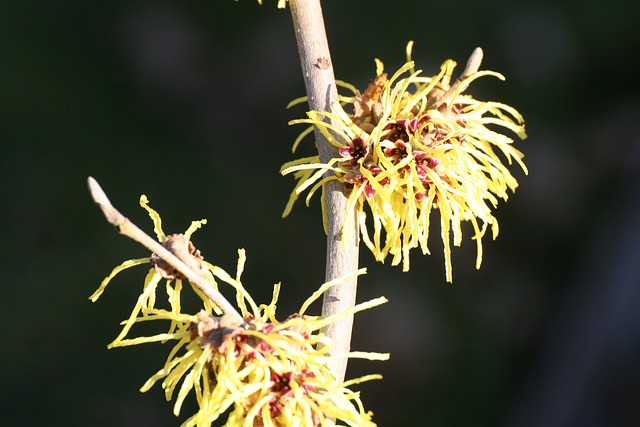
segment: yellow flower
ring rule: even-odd
[[[178,415],[186,397],[193,391],[199,407],[199,411],[184,422],[183,426],[207,426],[227,412],[226,426],[317,426],[332,425],[330,420],[339,420],[350,426],[374,426],[370,412],[365,411],[358,392],[352,391],[350,387],[364,381],[379,379],[381,375],[368,375],[344,382],[336,380],[330,368],[332,357],[366,358],[373,360],[387,360],[388,354],[357,352],[329,356],[327,352],[331,343],[319,330],[340,318],[387,302],[385,298],[379,298],[357,305],[347,312],[325,318],[307,315],[307,310],[326,290],[350,278],[365,273],[363,269],[343,278],[324,284],[305,301],[298,312],[281,322],[276,319],[276,304],[281,286],[275,284],[271,303],[257,305],[242,285],[240,277],[244,269],[245,253],[240,249],[236,276],[232,277],[222,269],[207,263],[193,247],[189,246],[192,255],[215,284],[218,279],[235,289],[237,306],[247,325],[241,326],[225,324],[225,316],[214,315],[216,308],[193,286],[202,301],[202,309],[197,315],[183,314],[181,304],[182,281],[157,261],[145,279],[143,291],[129,319],[124,322],[123,330],[110,347],[128,346],[151,342],[177,341],[170,353],[164,366],[142,386],[143,393],[160,380],[168,401],[175,397],[174,413]],[[169,321],[168,331],[156,335],[125,339],[128,332],[138,322]],[[167,278],[166,287],[169,309],[155,307],[155,292],[158,282]],[[110,280],[123,269],[149,260],[128,261],[115,268],[91,298],[96,301]],[[162,231],[159,215],[148,206],[144,195],[140,203],[151,215],[160,241],[166,243],[168,238]],[[192,232],[204,222],[193,222],[188,232]],[[175,286],[170,285],[175,277]]]
[[[477,246],[476,268],[480,267],[482,256],[482,238],[490,225],[494,240],[498,233],[498,223],[492,212],[500,198],[507,200],[507,190],[514,191],[518,184],[504,164],[504,158],[510,165],[514,159],[527,174],[521,153],[512,146],[513,140],[495,130],[498,126],[510,130],[522,139],[526,138],[522,116],[512,107],[498,102],[480,101],[462,93],[473,80],[488,75],[504,79],[498,72],[473,70],[454,83],[452,77],[456,62],[445,60],[438,75],[429,77],[414,69],[410,42],[407,47],[407,63],[389,78],[383,71],[383,63],[376,59],[377,77],[363,93],[343,81],[338,84],[356,94],[350,97],[342,96],[329,112],[309,111],[307,119],[293,120],[290,124],[304,123],[316,126],[336,149],[337,156],[324,163],[315,155],[285,163],[280,171],[284,175],[293,173],[298,182],[282,215],[287,216],[301,193],[310,188],[306,200],[307,206],[312,195],[328,181],[337,180],[349,190],[347,221],[357,220],[362,239],[378,261],[383,262],[390,254],[392,266],[402,262],[404,272],[409,270],[409,251],[419,247],[423,254],[429,254],[428,243],[431,211],[439,210],[447,281],[451,282],[451,238],[455,247],[462,243],[462,223],[468,221],[472,225]],[[304,130],[294,143],[294,152],[302,139],[313,131],[311,127]],[[344,110],[350,103],[352,112]],[[291,104],[306,100],[302,97]]]

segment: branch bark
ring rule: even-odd
[[[317,111],[331,111],[331,105],[339,99],[319,0],[289,0],[300,59],[310,109]],[[327,238],[326,281],[333,280],[358,270],[358,235],[355,222],[345,225],[347,202],[344,186],[333,181],[325,185],[324,192],[325,202],[328,218]],[[349,351],[353,324],[353,315],[325,327],[324,333],[333,340],[329,353],[336,357],[333,367],[336,377],[340,380],[344,379],[347,362],[346,357],[339,357]],[[323,317],[342,312],[355,305],[357,282],[354,278],[332,288],[324,294],[322,314]],[[337,156],[337,152],[319,131],[315,129],[316,144],[321,161],[325,162]]]

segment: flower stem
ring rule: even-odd
[[[291,0],[289,1],[309,106],[312,111],[331,111],[331,104],[338,101],[338,96],[328,44],[319,0]],[[332,181],[324,186],[324,193],[327,216],[327,253],[325,278],[327,282],[356,271],[358,267],[358,235],[355,221],[345,226],[345,220],[347,216],[347,198],[344,187],[336,181]],[[348,310],[355,305],[357,281],[355,277],[331,288],[324,294],[322,316],[325,317]],[[352,315],[324,328],[324,332],[333,341],[329,353],[333,355],[342,355],[349,352],[353,322]],[[316,145],[322,162],[326,162],[337,156],[337,152],[316,127],[315,132]],[[344,379],[347,362],[346,357],[339,357],[334,360],[333,370],[339,381]]]
[[[207,278],[186,264],[190,261],[181,259],[132,223],[129,219],[124,216],[113,206],[103,190],[94,178],[89,177],[87,181],[90,193],[95,203],[100,207],[108,222],[115,226],[118,232],[143,245],[185,276],[188,280],[196,286],[223,311],[224,324],[239,327],[245,325],[245,321],[233,306],[215,289]]]

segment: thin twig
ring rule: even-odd
[[[144,246],[182,274],[193,284],[199,288],[203,293],[223,311],[226,325],[245,326],[244,319],[228,301],[213,287],[211,282],[206,277],[187,265],[188,260],[183,260],[168,250],[162,245],[139,228],[117,210],[111,203],[103,190],[94,178],[89,177],[87,181],[90,193],[95,203],[100,207],[108,222],[115,226],[119,233],[130,238]]]
[[[309,106],[312,111],[331,111],[331,105],[338,100],[337,91],[321,8],[319,0],[289,0]],[[355,223],[344,224],[347,213],[347,198],[344,187],[336,181],[332,181],[323,188],[328,219],[327,252],[325,280],[330,281],[358,270],[358,235]],[[355,305],[357,281],[355,277],[339,285],[331,288],[324,294],[322,316],[325,317],[345,311]],[[330,354],[339,356],[349,352],[353,322],[352,315],[324,328],[324,333],[332,339]],[[316,144],[321,161],[326,162],[337,156],[336,151],[316,128],[315,132]],[[337,357],[333,366],[334,372],[339,380],[344,379],[347,362],[346,358]]]
[[[463,92],[468,86],[467,78],[474,74],[479,70],[483,57],[483,52],[480,47],[476,47],[471,54],[461,75],[440,98],[439,97],[435,103],[435,107],[444,104],[448,104],[452,101],[454,97]]]

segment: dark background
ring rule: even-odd
[[[110,269],[125,259],[146,256],[145,250],[113,231],[87,196],[85,177],[96,176],[119,209],[150,233],[153,227],[137,201],[143,192],[162,215],[167,233],[184,231],[192,219],[209,218],[209,223],[193,239],[208,260],[234,273],[237,247],[249,254],[243,282],[259,302],[269,301],[272,283],[283,281],[280,316],[289,315],[324,279],[324,242],[317,198],[309,209],[299,203],[286,221],[279,218],[294,180],[277,174],[281,163],[294,158],[289,149],[301,127],[287,127],[287,121],[304,115],[304,108],[285,110],[287,103],[304,92],[289,11],[275,9],[275,0],[261,7],[251,0],[130,1],[21,1],[0,5],[0,154],[3,237],[0,312],[3,327],[0,364],[1,414],[6,425],[51,426],[176,426],[189,416],[190,406],[176,419],[159,386],[144,395],[137,390],[163,363],[169,348],[158,344],[106,351],[133,305],[146,270],[132,269],[118,277],[96,305],[87,299]],[[640,45],[640,3],[629,1],[428,2],[396,1],[325,1],[325,18],[337,77],[363,87],[375,75],[374,57],[380,57],[391,71],[403,63],[406,41],[415,39],[414,58],[428,74],[436,73],[442,60],[453,58],[463,65],[475,45],[485,48],[484,68],[503,72],[508,81],[484,78],[470,87],[476,98],[499,100],[517,107],[527,120],[528,140],[517,145],[526,155],[529,177],[512,168],[522,184],[514,196],[496,211],[502,231],[496,242],[486,240],[484,266],[474,270],[475,245],[468,239],[454,253],[454,285],[446,284],[437,230],[432,237],[432,257],[413,253],[411,273],[375,263],[365,250],[360,258],[370,273],[360,281],[360,301],[383,295],[391,302],[357,317],[354,349],[392,352],[390,362],[353,362],[349,375],[380,371],[386,379],[361,386],[365,403],[381,426],[640,426],[640,155],[638,82]],[[310,140],[298,155],[313,152]]]

